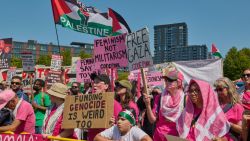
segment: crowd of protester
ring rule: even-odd
[[[193,141],[204,141],[208,140],[221,141],[250,141],[250,68],[244,70],[240,79],[245,83],[242,87],[238,88],[229,78],[223,77],[216,80],[213,85],[203,80],[191,79],[187,87],[184,88],[184,75],[176,69],[163,69],[164,88],[156,86],[149,87],[148,92],[142,87],[138,89],[137,81],[120,80],[115,82],[114,111],[113,116],[109,122],[110,128],[106,129],[62,129],[63,113],[64,103],[66,95],[79,95],[97,93],[111,92],[111,83],[108,75],[102,74],[91,74],[92,83],[86,83],[82,90],[80,82],[73,82],[69,88],[64,83],[55,83],[46,91],[44,91],[45,83],[42,79],[36,79],[33,84],[33,89],[31,94],[25,93],[22,89],[22,78],[18,76],[14,76],[9,84],[4,81],[0,82],[0,132],[11,131],[17,134],[23,133],[40,134],[45,138],[49,136],[88,140],[93,141],[121,140],[126,141],[167,141],[166,135],[171,135]]]

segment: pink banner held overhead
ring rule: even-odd
[[[122,35],[115,36],[98,39],[97,38],[94,42],[94,56],[95,66],[98,70],[106,68],[112,68],[127,67],[128,64],[126,47],[125,42],[126,38],[126,34],[122,34]]]
[[[76,70],[76,74],[77,82],[83,82],[88,83],[86,82],[91,82],[90,74],[95,71],[94,66],[94,59],[90,58],[89,58],[85,59],[79,60],[77,62]]]

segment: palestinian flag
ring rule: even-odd
[[[220,58],[222,58],[222,56],[218,48],[216,48],[216,47],[213,43],[212,45],[212,52],[213,56]]]
[[[95,8],[91,6],[88,7],[84,5],[84,4],[77,0],[51,0],[52,7],[53,11],[54,20],[56,24],[59,24],[64,27],[75,31],[94,35],[102,37],[120,35],[118,34],[129,33],[131,32],[129,27],[124,19],[118,13],[111,9],[110,8],[108,13],[101,13]]]

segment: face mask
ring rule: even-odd
[[[71,89],[73,88],[70,89],[73,95],[77,95],[78,94],[78,90],[76,89]]]
[[[41,89],[37,86],[33,86],[33,90],[38,91]]]

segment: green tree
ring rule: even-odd
[[[21,58],[18,58],[14,56],[12,56],[11,61],[11,65],[9,66],[13,67],[22,68],[22,62]]]
[[[37,60],[36,64],[38,65],[42,65],[49,66],[51,65],[51,55],[40,55],[38,59]]]
[[[90,58],[93,56],[91,54],[87,54],[84,50],[81,50],[80,54],[79,52],[79,56],[81,59]]]
[[[61,52],[61,56],[63,56],[63,61],[62,66],[71,66],[71,63],[72,57],[70,49],[66,49],[62,51]]]
[[[227,54],[224,61],[224,65],[223,67],[224,71],[224,75],[232,80],[234,80],[239,79],[243,70],[250,67],[250,49],[246,48],[244,48],[238,51],[236,47],[232,47]]]

